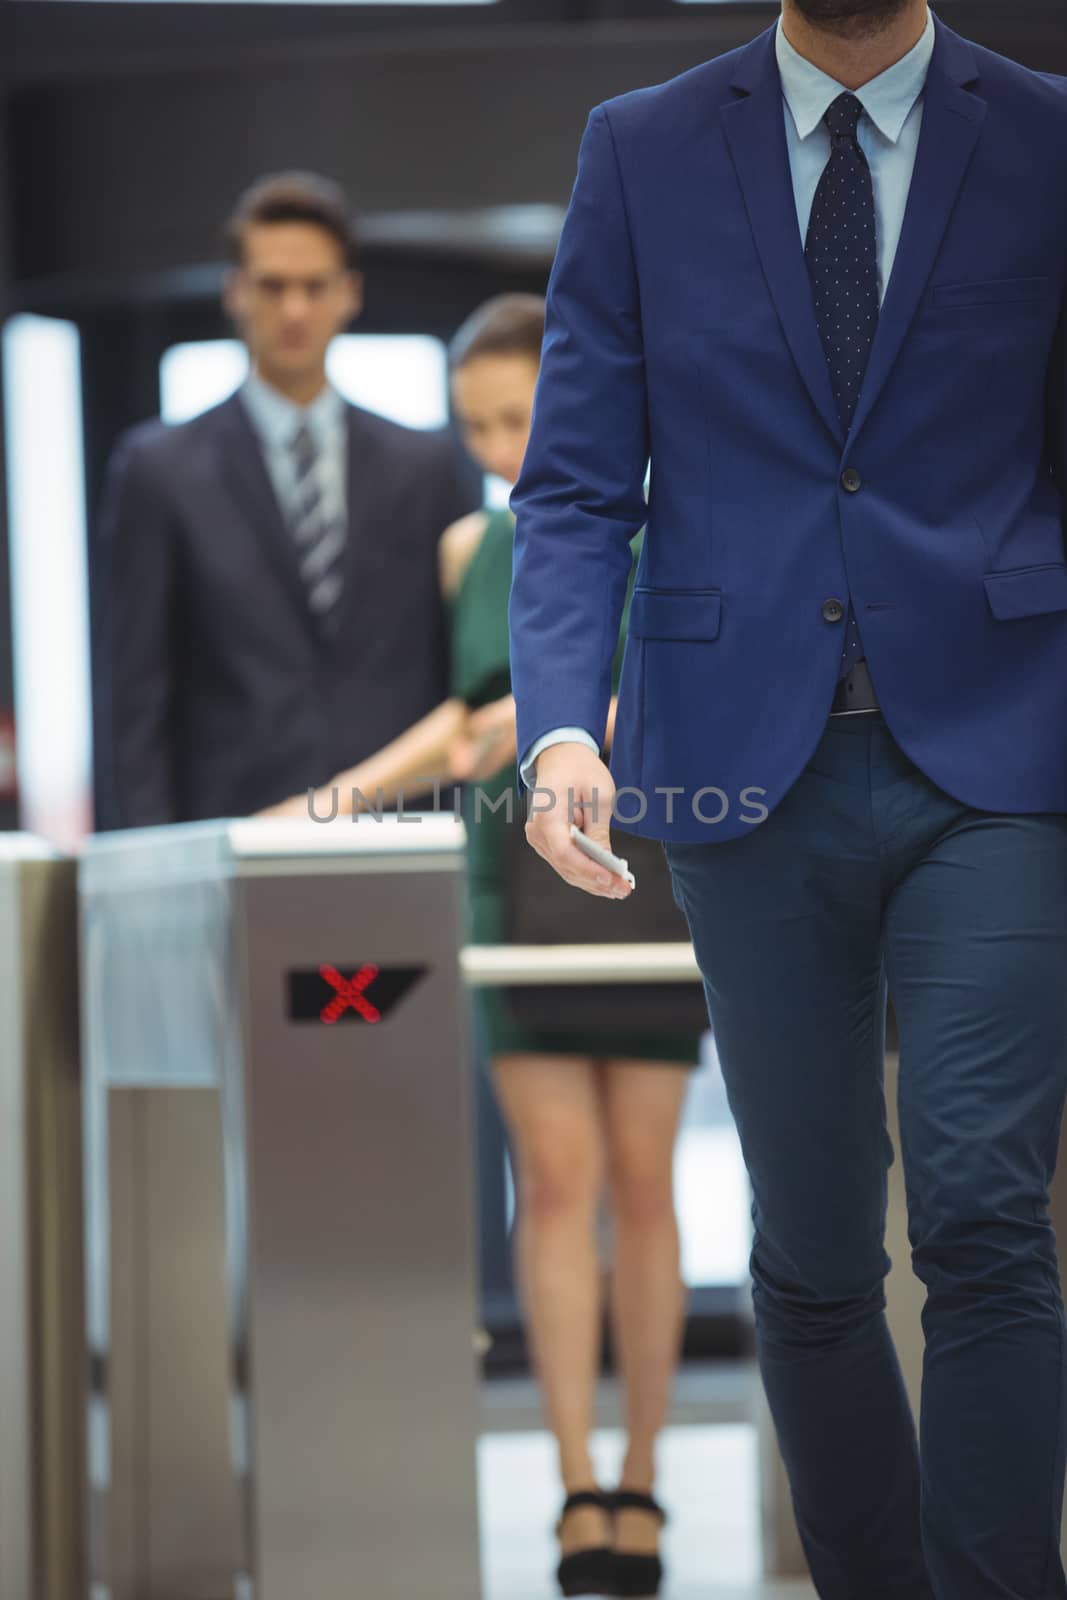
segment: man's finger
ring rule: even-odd
[[[543,826],[528,826],[527,837],[532,846],[565,881],[572,886],[608,898],[625,898],[632,892],[625,880],[594,863],[571,841],[568,831],[553,830]]]

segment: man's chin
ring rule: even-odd
[[[908,10],[912,0],[793,0],[794,8],[811,26],[843,38],[856,39],[877,35]]]
[[[309,373],[321,367],[323,357],[322,353],[307,346],[300,346],[281,349],[271,354],[271,363],[294,374]]]
[[[273,375],[288,382],[297,382],[311,379],[322,373],[324,362],[324,355],[317,352],[311,352],[305,347],[298,350],[274,350],[260,355],[256,364],[264,376]]]

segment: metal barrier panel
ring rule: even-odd
[[[457,956],[462,930],[462,828],[447,816],[388,820],[326,825],[239,823],[144,831],[95,842],[82,867],[89,1325],[94,1377],[91,1480],[94,1600],[349,1599],[354,1592],[428,1600],[471,1600],[480,1592],[475,1451],[477,1422],[472,1153],[466,1005]]]
[[[19,834],[0,836],[0,1594],[7,1600],[71,1600],[84,1594],[83,1477],[84,1364],[82,1358],[81,1164],[78,1065],[75,867],[38,840]]]

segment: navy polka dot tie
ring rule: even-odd
[[[834,101],[823,118],[832,139],[832,150],[814,198],[805,251],[812,286],[817,322],[828,363],[838,413],[846,436],[851,425],[875,336],[879,315],[876,216],[872,179],[867,160],[856,138],[863,106],[853,94],[845,92]],[[853,609],[850,604],[840,677],[865,656]]]

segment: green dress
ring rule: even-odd
[[[485,530],[451,605],[451,694],[475,709],[511,694],[508,609],[512,570],[514,519],[509,511],[490,512]],[[525,1052],[639,1059],[694,1066],[699,1059],[700,1039],[676,1035],[540,1032],[520,1024],[513,1016],[505,991],[493,988],[477,991],[476,1014],[488,1053]],[[524,825],[520,805],[514,805],[510,822],[505,805],[493,810],[493,803],[515,785],[515,765],[510,761],[500,771],[477,785],[484,798],[475,821],[472,786],[464,793],[464,814],[468,835],[468,926],[470,943],[496,945],[504,942],[504,882],[507,829]],[[613,669],[613,686],[618,686],[634,574],[632,570]],[[636,558],[642,535],[632,544]]]

